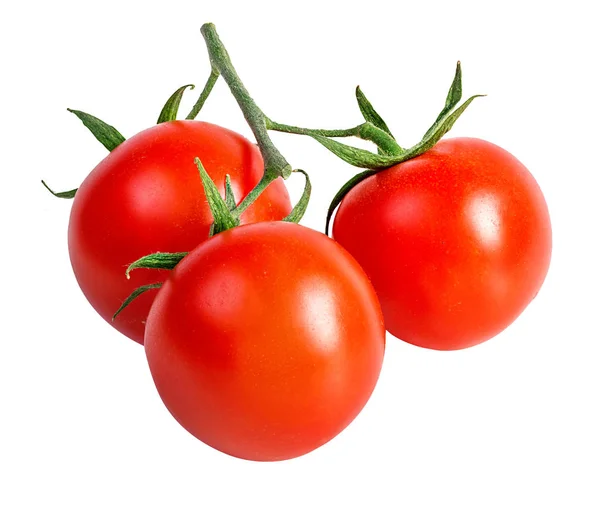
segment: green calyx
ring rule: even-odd
[[[434,122],[419,142],[408,150],[399,146],[382,117],[378,114],[359,87],[355,90],[359,108],[366,122],[354,128],[337,130],[308,129],[281,124],[268,120],[267,127],[272,130],[311,136],[322,144],[336,155],[353,166],[375,170],[385,169],[422,154],[436,144],[452,127],[456,121],[474,99],[483,95],[475,95],[466,100],[462,105],[455,109],[462,96],[462,79],[460,62],[458,62],[453,82],[449,90],[444,107]],[[377,154],[369,151],[344,144],[330,138],[347,137],[353,136],[374,142],[379,150]]]
[[[384,120],[377,112],[361,90],[357,86],[356,97],[361,112],[366,122],[355,128],[344,130],[329,130],[307,129],[281,124],[269,121],[267,125],[272,130],[310,136],[347,163],[366,170],[356,175],[342,186],[332,201],[328,210],[326,221],[326,233],[328,233],[331,218],[336,208],[350,190],[360,182],[378,172],[399,164],[423,154],[433,147],[450,129],[474,99],[483,95],[473,95],[457,107],[462,97],[462,74],[460,62],[458,61],[453,81],[446,97],[445,105],[434,122],[417,144],[405,150],[398,145]],[[372,141],[377,145],[377,153],[347,145],[331,138],[353,136]]]
[[[209,236],[215,235],[221,232],[235,227],[240,224],[240,216],[253,201],[244,199],[237,207],[231,184],[230,177],[226,174],[225,185],[225,199],[221,196],[215,184],[206,171],[199,158],[195,158],[195,163],[198,169],[210,210],[214,220]],[[296,169],[292,173],[301,173],[305,178],[305,186],[301,197],[290,213],[282,221],[298,223],[305,214],[310,198],[312,187],[308,174],[304,170]],[[246,198],[253,193],[260,193],[274,180],[271,175],[265,173],[266,177],[262,179]],[[173,255],[178,256],[180,252]]]

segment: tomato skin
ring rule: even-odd
[[[151,309],[146,330],[145,349],[152,375],[162,400],[179,423],[201,441],[232,456],[259,461],[283,460],[302,455],[324,444],[344,429],[360,411],[370,396],[380,372],[385,342],[383,319],[376,295],[368,279],[356,261],[339,245],[321,233],[292,223],[272,222],[248,225],[226,231],[201,244],[181,262],[159,292]]]
[[[169,275],[169,271],[137,270],[127,280],[124,271],[129,264],[143,256],[157,251],[170,252],[188,251],[207,238],[212,219],[194,159],[198,157],[223,194],[225,176],[229,173],[238,204],[263,175],[263,162],[258,148],[239,134],[209,123],[194,121],[174,121],[160,124],[139,133],[124,142],[111,152],[88,176],[77,191],[71,212],[68,238],[70,258],[77,281],[90,303],[103,318],[121,332],[139,343],[143,343],[145,321],[156,291],[150,291],[138,298],[112,322],[112,316],[129,294],[139,286],[162,281]],[[282,179],[274,182],[241,217],[242,223],[283,219],[291,210],[289,196]]]
[[[333,237],[355,257],[369,276],[379,297],[388,331],[400,339],[419,346],[442,350],[463,349],[490,339],[514,321],[539,291],[549,268],[552,240],[549,212],[542,193],[531,173],[513,156],[494,144],[475,138],[454,138],[440,141],[435,147],[421,156],[381,172],[363,181],[350,191],[341,203],[333,224]]]

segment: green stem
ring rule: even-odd
[[[234,68],[230,58],[212,23],[207,23],[202,26],[201,31],[206,43],[212,68],[217,71],[223,76],[255,136],[265,164],[265,175],[288,178],[292,171],[291,166],[281,154],[271,140],[268,133],[264,114],[251,97]],[[248,201],[246,197],[240,206]]]
[[[217,70],[213,68],[209,77],[199,97],[199,98],[186,118],[187,120],[191,120],[195,119],[202,108],[204,104],[211,92],[214,86],[220,75],[220,74]]]
[[[293,134],[308,135],[319,135],[327,137],[343,137],[358,136],[361,125],[347,129],[316,129],[304,128],[283,124],[266,119],[266,125],[269,130]]]
[[[238,206],[230,212],[235,219],[239,219],[241,215],[260,195],[271,183],[280,176],[276,173],[265,169],[263,176],[254,188],[249,192]]]
[[[347,129],[316,129],[304,128],[283,124],[266,119],[266,125],[269,130],[288,133],[312,136],[337,137],[349,137],[354,136],[375,143],[385,154],[392,155],[397,155],[402,154],[403,150],[391,135],[368,121],[355,127]]]

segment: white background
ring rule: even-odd
[[[508,1],[316,2],[140,1],[56,2],[5,2],[0,9],[1,92],[2,116],[0,144],[2,247],[0,358],[0,508],[344,508],[600,508],[599,340],[600,286],[598,142],[600,43],[593,1],[548,2]],[[458,59],[463,62],[465,94],[488,93],[469,108],[450,134],[481,137],[509,149],[529,167],[545,193],[553,221],[554,247],[551,270],[539,296],[511,327],[491,341],[469,350],[447,353],[421,350],[389,336],[383,372],[373,397],[356,421],[332,442],[305,457],[281,463],[262,464],[233,459],[210,449],[186,433],[169,415],[155,391],[141,347],[117,333],[94,313],[77,287],[69,265],[66,238],[70,201],[53,199],[38,183],[42,177],[58,190],[75,187],[106,153],[66,107],[92,112],[130,136],[154,123],[165,100],[177,87],[192,82],[199,87],[183,99],[182,112],[185,116],[210,71],[198,27],[213,20],[247,86],[266,113],[278,121],[318,127],[349,127],[361,121],[352,94],[359,83],[404,145],[417,141],[441,108]],[[291,163],[310,172],[315,190],[304,224],[321,229],[329,198],[354,171],[310,139],[276,134],[274,140]],[[250,134],[224,83],[219,81],[200,118]],[[289,183],[296,197],[302,184],[299,177]]]

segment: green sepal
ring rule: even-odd
[[[76,196],[77,188],[68,191],[60,192],[56,192],[51,189],[45,182],[44,180],[41,180],[41,182],[44,186],[50,193],[56,197],[66,199],[72,199]]]
[[[358,131],[357,135],[359,138],[373,142],[378,148],[378,155],[388,155],[395,156],[404,153],[405,149],[399,146],[395,139],[390,134],[376,126],[370,122],[366,121],[358,127]]]
[[[106,147],[109,151],[113,150],[125,140],[125,137],[116,129],[112,126],[93,116],[79,110],[67,109],[70,112],[76,115],[89,130],[100,143]]]
[[[204,168],[199,158],[195,158],[195,163],[198,168],[205,193],[214,221],[211,231],[211,236],[239,225],[239,220],[234,217],[224,200],[221,196],[216,186]]]
[[[478,94],[470,97],[460,107],[448,114],[448,113],[433,125],[431,132],[416,145],[407,151],[407,153],[414,153],[414,155],[411,154],[407,159],[415,157],[422,154],[434,146],[446,133],[450,131],[454,124],[466,109],[476,98],[486,96],[482,94]]]
[[[146,285],[139,287],[130,294],[115,313],[112,318],[113,322],[119,314],[133,301],[142,294],[148,291],[153,289],[157,289],[161,287],[163,283],[157,283],[153,284]]]
[[[360,110],[365,120],[371,123],[380,129],[388,133],[393,139],[393,135],[385,122],[382,118],[377,112],[361,90],[358,85],[356,88],[356,97],[358,104]]]
[[[125,273],[128,280],[130,277],[130,271],[141,268],[150,269],[162,269],[171,270],[189,253],[185,252],[169,253],[158,252],[143,257],[135,261],[128,266]]]
[[[196,87],[192,84],[188,84],[177,89],[170,97],[165,104],[158,118],[157,123],[158,124],[170,121],[176,120],[179,108],[182,98],[183,94],[187,88],[193,89]]]
[[[343,185],[341,189],[337,192],[329,206],[326,219],[325,234],[329,236],[330,221],[335,210],[349,191],[359,183],[367,178],[376,174],[376,172],[372,170],[366,170],[356,175]]]
[[[312,191],[312,187],[309,176],[305,170],[297,169],[292,171],[295,173],[300,173],[304,175],[305,179],[305,186],[302,194],[300,199],[297,203],[293,208],[289,215],[284,218],[283,221],[288,222],[299,223],[305,213],[309,203],[310,197]]]
[[[231,179],[229,174],[226,174],[225,181],[225,202],[229,210],[232,211],[236,206],[236,202],[234,192],[231,183]]]
[[[462,74],[460,61],[458,61],[456,67],[454,79],[448,92],[444,108],[442,110],[432,125],[428,130],[423,137],[423,139],[430,135],[438,123],[443,118],[458,104],[462,97]]]
[[[309,135],[316,140],[337,156],[346,162],[354,166],[366,168],[379,168],[388,165],[389,156],[375,154],[370,151],[353,147],[320,135],[313,134]]]

